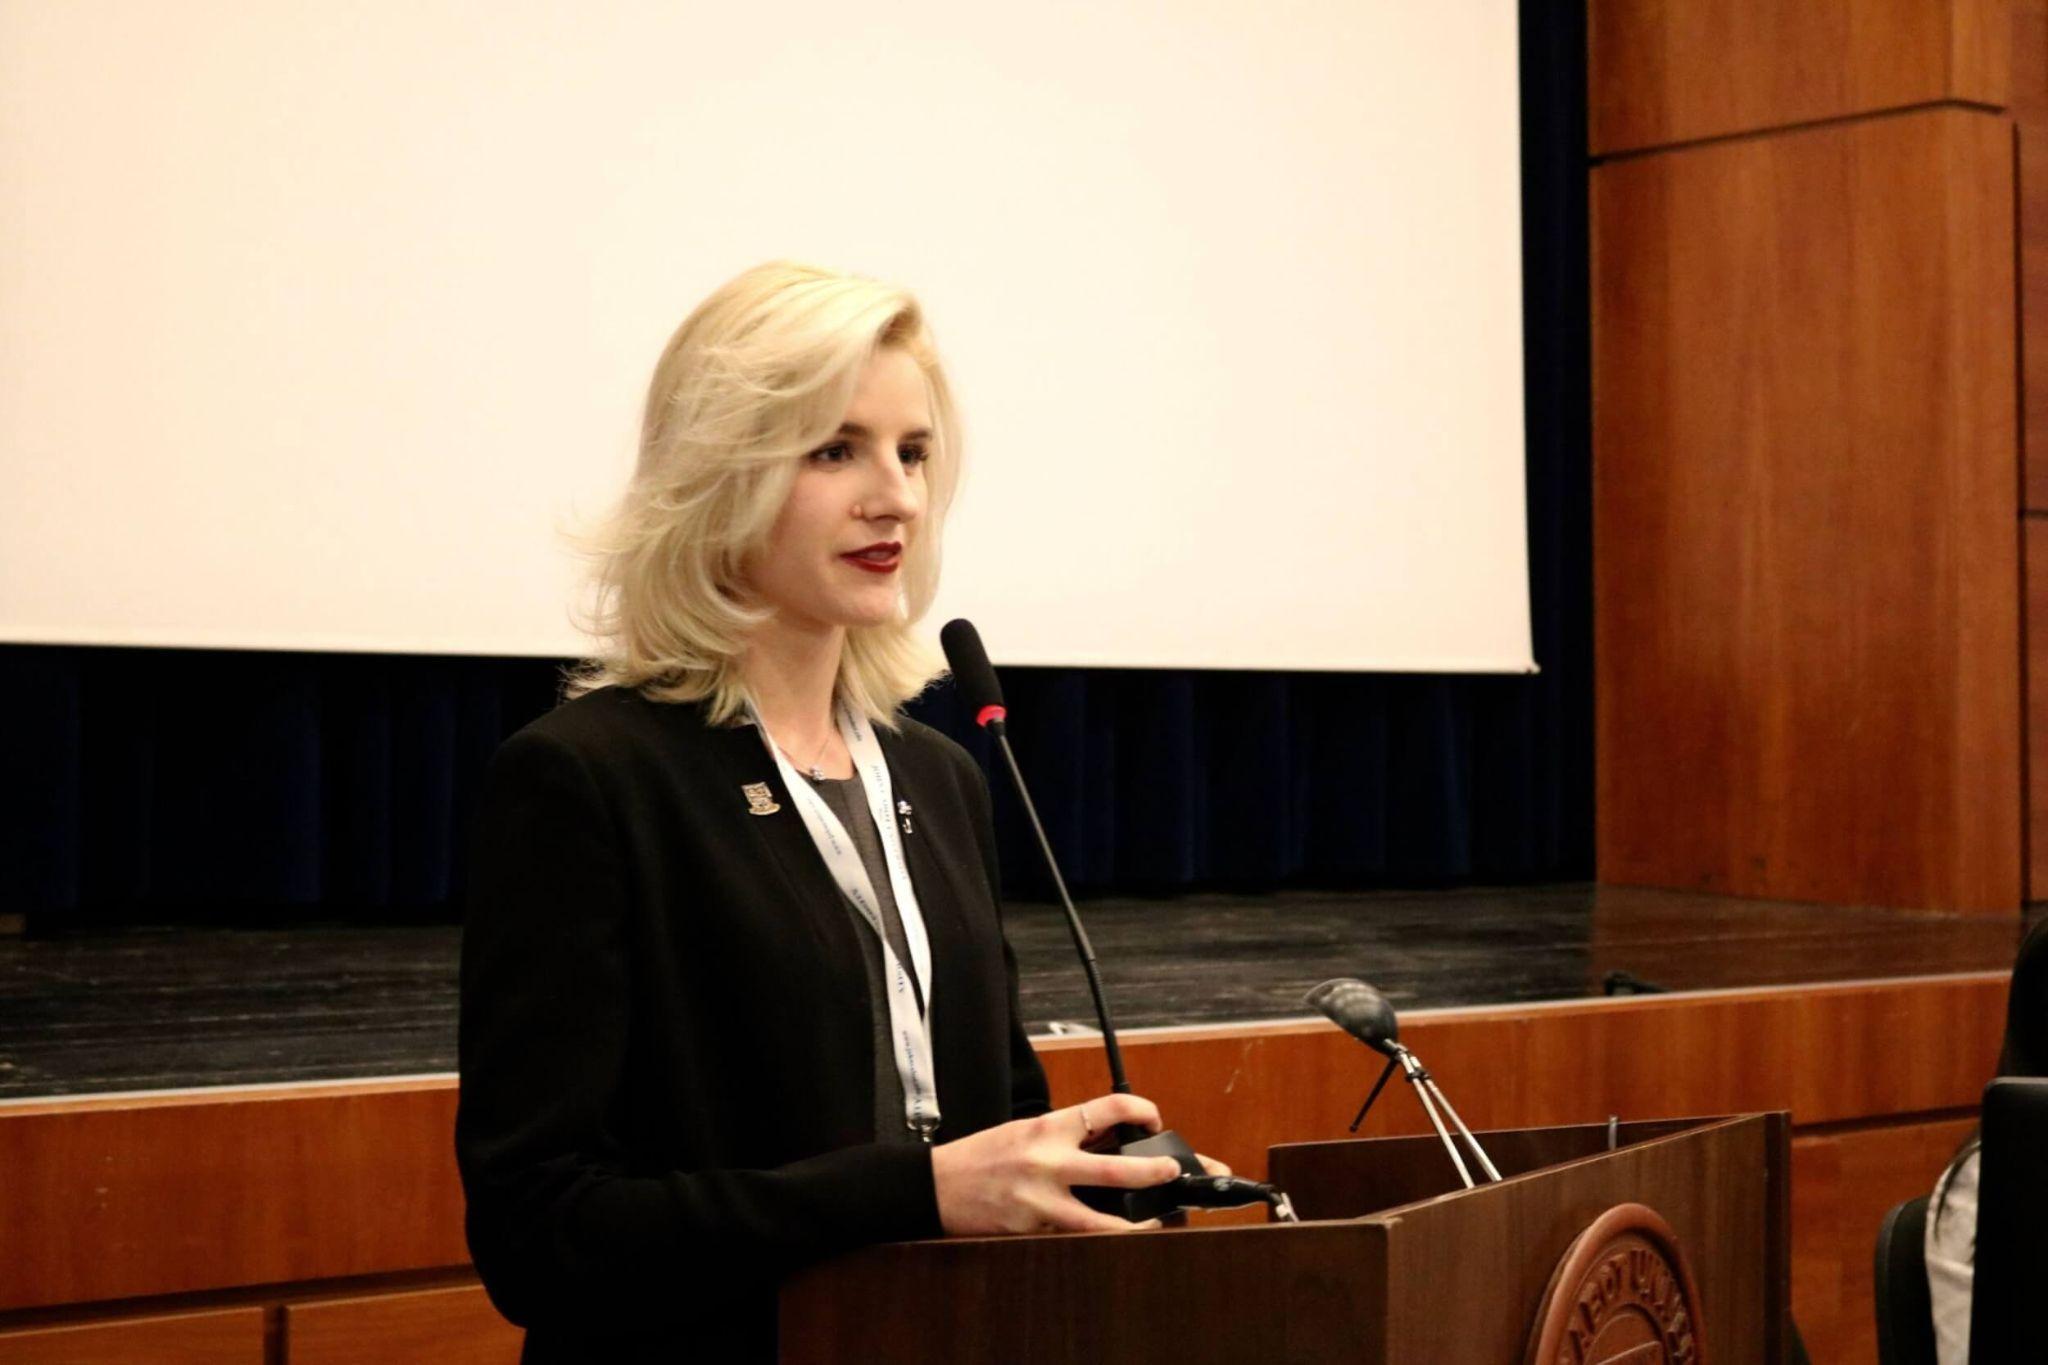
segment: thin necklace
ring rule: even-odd
[[[778,741],[774,741],[777,746],[791,762],[804,769],[813,781],[824,781],[824,774],[819,760],[830,743],[831,735],[829,731],[825,739],[819,746],[810,763],[806,765]]]

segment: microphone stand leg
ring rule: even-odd
[[[1403,1048],[1399,1055],[1407,1080],[1411,1083],[1420,1102],[1450,1156],[1465,1188],[1473,1188],[1475,1183],[1463,1158],[1451,1137],[1429,1093],[1427,1072],[1422,1069],[1412,1053]]]
[[[1431,1077],[1425,1071],[1421,1085],[1427,1088],[1450,1118],[1452,1123],[1485,1173],[1491,1181],[1498,1182],[1503,1178],[1450,1102]]]
[[[1396,1068],[1398,1061],[1391,1056],[1351,1124],[1349,1130],[1354,1133],[1358,1130],[1367,1114]]]

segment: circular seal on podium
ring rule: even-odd
[[[1688,1266],[1669,1224],[1648,1206],[1631,1203],[1614,1206],[1594,1221],[1573,1242],[1555,1269],[1538,1308],[1530,1340],[1528,1365],[1701,1365],[1700,1300]]]

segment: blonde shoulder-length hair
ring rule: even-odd
[[[903,287],[787,260],[749,269],[714,292],[677,329],[661,355],[648,392],[635,471],[618,503],[596,525],[567,536],[591,564],[588,599],[572,612],[579,628],[601,641],[597,653],[564,671],[564,699],[613,685],[668,703],[704,701],[709,724],[733,724],[745,708],[739,665],[749,634],[772,614],[747,588],[743,567],[747,556],[763,547],[805,456],[835,436],[869,358],[883,347],[899,348],[915,359],[927,382],[932,421],[923,527],[903,554],[901,611],[890,623],[848,629],[837,684],[838,696],[876,724],[894,728],[898,706],[921,692],[944,665],[911,631],[932,602],[939,576],[941,529],[960,471],[959,418],[919,302]]]

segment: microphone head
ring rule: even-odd
[[[1357,979],[1341,978],[1326,981],[1313,988],[1306,996],[1307,1002],[1349,1034],[1373,1049],[1391,1057],[1398,1048],[1398,1022],[1395,1010],[1383,994],[1375,988]]]
[[[1000,686],[976,628],[966,619],[955,619],[944,626],[940,633],[940,641],[956,684],[963,699],[974,713],[977,725],[985,726],[1005,718],[1006,712]]]

